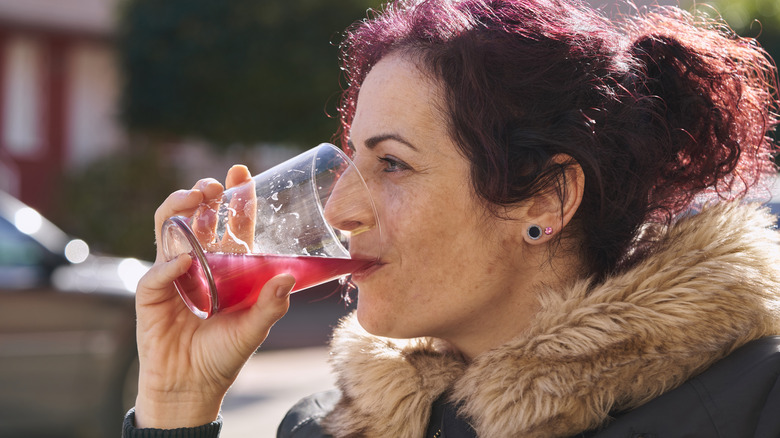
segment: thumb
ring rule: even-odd
[[[262,288],[259,294],[257,302],[253,306],[247,310],[246,314],[241,318],[240,329],[246,335],[246,339],[252,339],[253,345],[259,345],[264,341],[273,325],[287,313],[290,304],[289,295],[295,284],[295,280],[293,276],[289,274],[281,274],[267,281]]]

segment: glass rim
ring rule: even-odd
[[[202,319],[206,319],[217,313],[219,306],[219,300],[216,285],[212,275],[210,267],[206,259],[204,251],[200,243],[188,223],[188,218],[180,216],[173,216],[167,219],[163,227],[170,226],[176,226],[181,233],[187,240],[192,250],[189,254],[194,254],[208,284],[209,290],[209,309],[205,310],[201,309],[193,303],[184,291],[180,290],[178,285],[175,286],[180,295],[193,313]]]

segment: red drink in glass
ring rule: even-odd
[[[372,261],[326,257],[286,256],[254,254],[250,255],[242,254],[204,253],[218,294],[218,310],[224,313],[249,307],[255,302],[263,285],[274,276],[287,272],[296,278],[294,292],[341,277],[370,264]],[[192,267],[174,282],[183,299],[204,313],[209,312],[212,306],[210,295],[209,283],[197,258],[193,258]]]

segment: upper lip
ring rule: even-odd
[[[381,260],[376,260],[372,262],[367,264],[360,269],[358,270],[361,271],[367,270],[369,269],[380,266],[384,264]]]
[[[351,259],[371,261],[365,268],[386,264],[381,258],[376,258],[376,256],[362,253],[351,254]]]
[[[350,252],[350,258],[360,260],[374,260],[374,264],[380,264],[382,263],[381,259],[377,258],[374,258],[377,256],[372,254],[358,251],[354,251],[356,252]]]

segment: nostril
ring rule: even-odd
[[[355,220],[351,220],[349,221],[344,221],[337,224],[333,224],[334,228],[336,228],[342,231],[349,232],[353,232],[361,228],[365,228],[362,222]]]
[[[356,236],[364,232],[370,231],[375,227],[372,225],[364,222],[358,221],[351,221],[342,223],[334,227],[343,233],[352,237]]]

